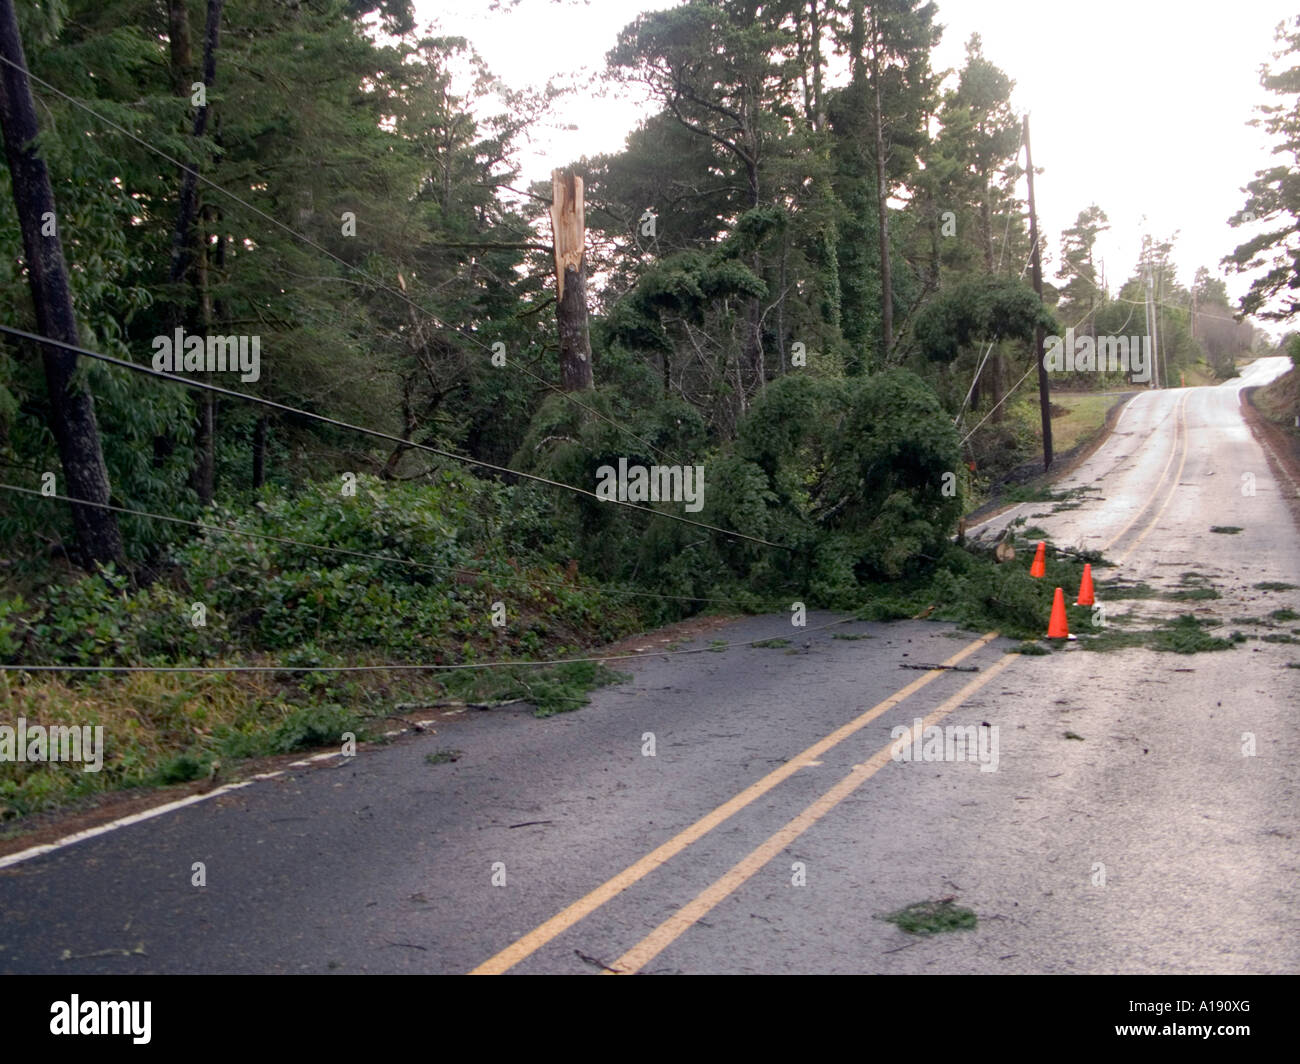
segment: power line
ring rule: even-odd
[[[143,673],[255,673],[278,672],[353,672],[396,671],[459,671],[517,667],[543,667],[577,663],[599,663],[612,660],[645,659],[648,655],[643,652],[576,658],[539,660],[497,661],[443,665],[415,664],[393,664],[350,666],[293,666],[279,665],[257,666],[240,665],[222,666],[78,666],[56,665],[0,665],[0,671],[11,672]],[[676,651],[655,651],[652,656],[681,656],[748,646],[768,641],[771,636],[751,640]],[[852,616],[802,630],[809,633],[859,620]]]
[[[974,392],[976,384],[996,342],[990,341],[983,356],[978,365],[965,398],[957,416],[954,420],[954,424],[959,424]],[[1032,249],[1017,276],[1022,278],[1032,256]],[[1009,231],[1010,214],[1008,214],[1007,227]],[[1004,251],[1006,235],[1004,234]],[[998,264],[1000,268],[1001,257]]]
[[[128,515],[159,520],[235,537],[246,536],[322,552],[397,564],[430,571],[473,577],[492,582],[523,584],[530,587],[551,587],[574,591],[583,590],[604,594],[654,598],[737,606],[734,601],[716,598],[669,595],[660,593],[591,586],[583,587],[570,583],[496,574],[450,566],[441,566],[400,557],[376,554],[312,543],[250,530],[210,524],[177,517],[103,503],[91,502],[57,494],[47,494],[28,488],[0,483],[0,489],[46,499],[94,507]]]
[[[765,546],[793,550],[787,546],[619,499],[603,499],[591,491],[534,474],[519,471],[396,436],[392,434],[291,407],[269,399],[157,370],[153,368],[5,325],[0,325],[0,331],[35,343],[56,346],[75,353],[160,379],[269,407],[284,413],[381,439],[410,448],[426,451],[444,458],[559,488],[603,502],[607,502]]]
[[[978,429],[1014,392],[1037,367],[1036,357],[1029,369],[986,414],[959,442],[959,447],[965,444]],[[1074,328],[1086,321],[1088,316],[1086,315],[1069,328]]]
[[[959,447],[965,444],[978,429],[1015,391],[1036,368],[1036,360],[1026,372],[986,414],[959,442]]]
[[[489,353],[493,349],[464,329],[449,325],[399,291],[272,216],[188,166],[154,145],[29,71],[22,71],[29,78],[167,161],[285,232],[364,278],[426,316],[440,329],[463,337]],[[570,393],[559,388],[517,362],[506,361],[582,409],[619,429],[661,457],[669,457],[657,448],[608,416],[582,403]],[[0,61],[20,70],[19,65],[0,55]]]

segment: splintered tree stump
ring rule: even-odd
[[[562,388],[569,392],[594,388],[588,321],[585,263],[585,217],[582,178],[555,169],[553,173],[553,194],[551,212],[553,228],[557,286],[556,313],[559,337],[559,354]]]

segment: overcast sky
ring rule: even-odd
[[[1068,5],[1040,0],[940,0],[938,21],[947,28],[934,58],[937,69],[961,67],[967,37],[978,31],[985,55],[1014,79],[1013,107],[1030,114],[1040,223],[1055,261],[1061,232],[1093,201],[1109,215],[1111,229],[1098,244],[1112,292],[1133,270],[1144,231],[1161,238],[1179,232],[1175,253],[1180,282],[1189,283],[1198,265],[1220,274],[1219,260],[1243,239],[1225,220],[1245,203],[1241,187],[1272,160],[1264,132],[1246,127],[1256,104],[1271,101],[1259,84],[1259,66],[1272,58],[1274,27],[1298,11],[1286,0],[1241,0],[1198,10],[1186,0],[1102,0]],[[600,71],[619,30],[641,12],[675,6],[675,0],[526,0],[511,10],[492,12],[488,0],[415,0],[419,21],[468,37],[496,74],[514,88]],[[600,98],[586,92],[559,100],[549,127],[537,130],[521,158],[525,180],[546,178],[551,169],[587,155],[616,150],[649,108],[643,99]],[[1235,297],[1245,292],[1249,279],[1228,275],[1229,292]]]

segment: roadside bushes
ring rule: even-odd
[[[322,664],[344,655],[371,653],[385,659],[424,660],[533,649],[545,643],[580,644],[596,631],[611,639],[636,623],[622,604],[564,578],[566,555],[527,550],[520,539],[542,540],[549,513],[533,493],[450,471],[425,483],[394,483],[360,475],[353,495],[344,495],[334,480],[308,484],[294,496],[267,497],[248,511],[209,510],[203,523],[261,534],[195,532],[157,567],[161,578],[142,588],[111,568],[44,587],[29,600],[13,595],[0,598],[0,652],[7,661],[85,665],[194,663],[267,654],[284,661],[304,651]],[[262,537],[270,536],[378,556],[356,558]],[[487,625],[495,601],[509,602],[506,627]],[[417,562],[419,567],[384,560],[385,556]]]

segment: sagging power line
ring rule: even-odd
[[[357,425],[312,412],[299,409],[262,397],[154,369],[137,363],[5,325],[0,325],[0,331],[38,344],[51,345],[87,357],[149,376],[263,406],[287,414],[431,453],[443,458],[554,487],[590,498],[650,514],[717,533],[729,537],[783,550],[793,550],[788,546],[616,498],[604,499],[594,492],[535,474],[519,471],[422,443],[413,441],[380,430]]]

